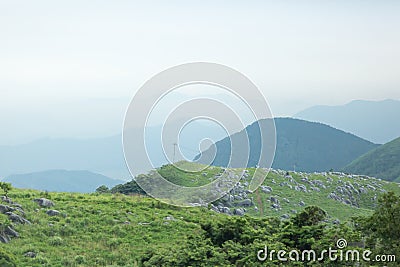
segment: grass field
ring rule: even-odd
[[[94,193],[90,194],[45,192],[17,189],[13,188],[8,195],[13,201],[22,205],[26,217],[32,224],[17,224],[12,227],[21,235],[7,244],[0,243],[0,247],[5,253],[15,256],[16,266],[139,266],[149,252],[178,249],[191,235],[204,234],[203,225],[233,220],[234,216],[218,213],[203,207],[185,208],[167,205],[159,201],[142,195],[102,194]],[[281,172],[275,171],[269,173],[263,184],[272,188],[272,193],[265,193],[260,189],[247,196],[253,198],[258,211],[252,207],[248,208],[243,220],[248,220],[252,217],[259,221],[269,217],[279,217],[283,214],[290,214],[291,218],[296,215],[290,212],[295,209],[299,214],[306,206],[317,205],[327,212],[331,219],[339,218],[341,222],[349,220],[352,216],[366,216],[372,214],[376,202],[373,201],[374,195],[384,191],[394,191],[400,195],[400,188],[398,184],[372,179],[342,177],[336,174],[312,174],[290,173],[291,178],[300,183],[305,176],[310,180],[319,180],[327,185],[324,190],[306,192],[296,191],[281,183],[291,179]],[[359,208],[344,204],[327,197],[339,184],[348,183],[356,183],[363,187],[374,181],[380,191],[371,191],[358,195]],[[170,165],[161,169],[178,183],[188,186],[194,186],[207,183],[224,170],[214,167],[196,173],[186,174],[176,168],[173,172]],[[53,209],[60,211],[60,216],[50,216],[45,213],[51,208],[41,208],[32,200],[42,196],[55,202]],[[271,210],[271,195],[280,200],[281,210]],[[2,226],[10,224],[8,217],[1,213],[0,218]],[[37,254],[36,258],[24,257],[26,252],[33,252]],[[299,201],[304,201],[305,207],[298,205]],[[249,169],[250,176],[254,170]],[[247,182],[245,178],[241,183]],[[289,202],[283,201],[285,197]],[[235,170],[239,173],[243,170]]]

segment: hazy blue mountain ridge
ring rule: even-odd
[[[375,143],[382,144],[386,143],[398,137],[400,130],[400,120],[398,119],[400,115],[400,101],[398,100],[386,99],[388,100],[378,101],[356,100],[344,105],[336,106],[326,106],[320,105],[311,107],[297,113],[292,117],[311,121],[320,122],[342,130],[348,132],[352,133],[360,137]]]
[[[95,189],[101,185],[105,185],[109,187],[112,187],[122,182],[121,180],[112,179],[103,175],[87,171],[51,170],[47,171],[13,175],[9,176],[4,179],[5,182],[10,182],[14,187],[61,192],[71,192],[90,193],[95,191]]]
[[[339,170],[358,157],[367,152],[377,147],[377,145],[351,134],[334,128],[324,124],[289,118],[275,118],[277,138],[275,157],[272,167],[276,169],[291,170],[295,169],[301,171],[311,172],[318,171]],[[255,167],[260,154],[261,140],[257,124],[253,123],[240,133],[246,131],[250,137],[250,155],[247,167]],[[229,159],[230,151],[229,138],[226,138],[216,143],[217,153],[212,165],[221,166],[227,166]],[[265,121],[260,120],[260,127],[264,127]],[[231,166],[234,167],[245,167],[247,166]],[[204,153],[210,153],[207,149]]]

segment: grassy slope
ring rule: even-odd
[[[14,228],[20,233],[21,238],[14,238],[10,244],[0,244],[1,247],[18,257],[18,266],[41,266],[46,263],[50,266],[79,266],[78,262],[83,262],[85,266],[113,266],[135,266],[136,259],[144,254],[146,250],[177,245],[186,233],[200,231],[199,221],[204,220],[211,220],[215,217],[221,217],[225,215],[215,213],[204,208],[195,208],[187,209],[167,206],[150,198],[139,196],[82,194],[74,193],[50,193],[49,197],[56,203],[54,208],[66,215],[51,217],[44,213],[47,209],[34,210],[39,207],[31,200],[41,196],[40,192],[31,190],[15,190],[9,195],[15,201],[23,205],[26,212],[26,218],[31,221],[33,225],[18,225]],[[31,259],[22,255],[30,250],[39,253],[38,257]],[[166,220],[166,216],[172,216],[176,219],[172,221]],[[1,214],[2,220],[6,220],[6,216]]]
[[[293,190],[286,186],[281,186],[278,184],[288,180],[281,175],[270,172],[264,184],[270,186],[273,190],[273,192],[269,194],[265,194],[259,189],[253,194],[254,198],[258,204],[259,211],[250,210],[250,214],[254,216],[279,216],[285,214],[291,214],[291,210],[299,211],[303,209],[298,203],[303,200],[306,205],[316,205],[324,209],[332,218],[336,218],[342,221],[346,220],[353,216],[364,215],[371,215],[374,204],[371,199],[375,193],[371,192],[362,196],[360,208],[356,208],[339,202],[327,197],[334,189],[339,184],[337,180],[341,180],[344,182],[354,182],[353,179],[346,178],[344,177],[340,178],[336,175],[331,175],[325,176],[318,174],[314,174],[308,175],[309,180],[317,180],[326,181],[327,177],[331,177],[334,182],[325,189],[322,189],[318,192],[307,193]],[[268,200],[270,196],[274,196],[279,200],[283,210],[275,211],[270,208],[271,202]],[[400,189],[399,186],[391,183],[382,183],[383,188],[388,191],[393,190],[399,193]],[[290,173],[294,180],[300,183],[301,175]],[[286,203],[283,198],[289,199],[290,203]],[[273,178],[276,184],[271,183]]]
[[[0,244],[1,247],[17,256],[19,266],[95,266],[135,266],[136,260],[145,255],[146,251],[161,248],[178,246],[188,233],[200,232],[200,222],[217,221],[229,216],[211,211],[201,207],[191,208],[182,208],[166,205],[147,197],[104,194],[52,193],[46,195],[38,191],[13,189],[9,195],[14,201],[22,204],[25,210],[27,219],[31,221],[33,225],[18,225],[14,228],[20,233],[21,237],[12,240],[10,244]],[[308,205],[318,205],[327,211],[332,217],[344,220],[354,215],[367,214],[371,213],[372,204],[367,200],[372,196],[368,194],[362,202],[363,209],[358,209],[334,201],[326,197],[331,188],[323,192],[311,194],[295,191],[278,184],[285,179],[284,175],[271,172],[263,184],[273,187],[273,195],[281,199],[282,211],[271,211],[268,198],[271,194],[256,192],[252,195],[260,208],[260,212],[256,213],[254,209],[249,208],[248,214],[255,216],[279,215],[285,213],[292,209],[300,210],[304,208],[297,204],[301,199]],[[211,176],[221,171],[218,167],[197,174],[185,175],[179,174],[181,184],[189,184],[196,180],[197,185],[209,180]],[[51,217],[44,213],[48,209],[41,209],[32,199],[46,196],[55,202],[55,208],[66,216]],[[392,190],[400,193],[398,184],[378,181],[385,190]],[[37,258],[32,259],[22,255],[28,251],[33,251],[39,253]],[[316,179],[323,180],[328,178],[320,174],[310,174],[308,179]],[[334,175],[327,175],[332,178],[334,183],[340,179],[345,180]],[[292,174],[293,179],[300,180],[300,174]],[[290,203],[286,204],[282,201],[283,197],[289,198]],[[7,221],[6,216],[1,214],[1,221]],[[173,215],[174,220],[169,220],[165,217]],[[277,184],[271,183],[273,178]]]
[[[335,191],[336,187],[345,183],[356,183],[365,186],[373,181],[386,191],[393,191],[400,194],[400,184],[389,182],[373,178],[354,177],[352,178],[330,173],[290,173],[294,180],[301,184],[301,178],[306,177],[310,180],[319,180],[323,182],[327,185],[325,189],[320,188],[320,192],[313,191],[307,193],[291,189],[287,186],[280,186],[280,183],[289,181],[284,175],[277,172],[270,172],[262,185],[270,186],[273,190],[272,193],[263,193],[259,187],[253,194],[248,194],[249,197],[253,197],[254,201],[258,208],[258,212],[251,208],[248,209],[248,215],[259,217],[268,216],[280,216],[284,214],[292,214],[291,210],[301,211],[304,208],[299,205],[299,201],[304,201],[306,205],[317,205],[326,210],[332,218],[337,218],[342,221],[348,219],[352,216],[361,215],[370,215],[376,203],[372,199],[375,194],[380,194],[379,188],[376,192],[370,190],[365,194],[357,195],[360,208],[356,208],[339,202],[327,197],[331,192]],[[161,172],[165,178],[177,184],[185,186],[189,186],[203,185],[209,183],[212,176],[223,171],[221,168],[212,166],[205,170],[199,173],[192,173],[188,174],[170,165],[163,167]],[[270,208],[271,203],[268,199],[272,196],[276,198],[280,201],[282,209],[277,212]],[[254,171],[253,167],[249,169],[250,176]],[[332,184],[327,182],[328,178],[332,178]],[[289,199],[290,203],[286,203],[283,198]],[[185,168],[188,168],[187,163],[177,163],[180,164],[185,164]],[[237,169],[237,173],[241,173],[241,169]],[[195,185],[193,181],[196,181]]]
[[[345,171],[353,173],[357,173],[362,174],[379,177],[379,178],[391,181],[400,181],[400,138],[398,138],[377,148],[358,158],[344,168]]]

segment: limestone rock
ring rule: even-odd
[[[26,224],[31,224],[31,222],[30,222],[26,219],[21,216],[16,214],[12,212],[7,212],[4,214],[8,215],[9,219],[13,222],[15,223]]]
[[[28,252],[27,252],[23,255],[26,257],[34,258],[38,255],[34,252],[30,251]]]
[[[235,209],[234,212],[235,215],[242,216],[245,214],[244,210],[241,208],[237,208],[239,209]]]
[[[37,203],[42,207],[50,207],[54,206],[54,202],[51,201],[51,200],[44,198],[40,198],[32,200]]]
[[[11,212],[15,210],[15,209],[11,207],[6,205],[0,204],[0,213],[5,214],[7,212]]]
[[[46,214],[50,216],[57,216],[61,214],[58,210],[49,210],[45,212],[47,213]]]

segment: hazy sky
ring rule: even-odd
[[[381,100],[389,98],[400,99],[400,1],[164,1],[4,1],[0,5],[0,144],[14,144],[46,136],[57,137],[83,137],[104,136],[120,132],[126,106],[137,89],[153,75],[169,67],[187,62],[206,61],[227,65],[245,74],[262,90],[270,104],[274,115],[288,116],[315,104],[343,104],[355,99]]]

